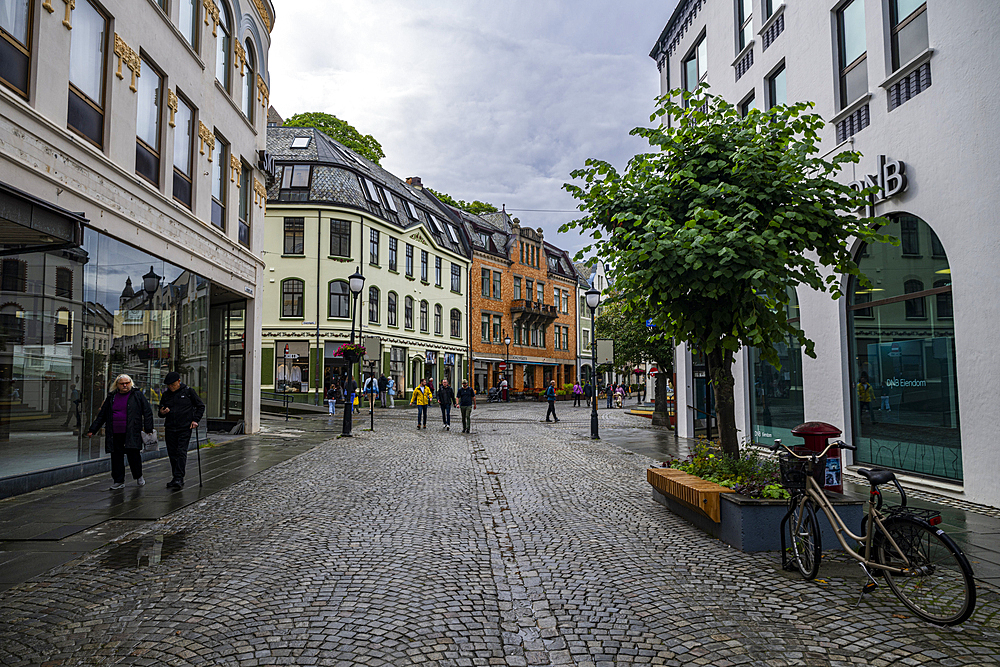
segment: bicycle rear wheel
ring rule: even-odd
[[[974,611],[976,600],[976,589],[971,567],[966,558],[952,540],[943,532],[913,518],[904,516],[891,518],[884,522],[885,529],[911,563],[906,572],[894,574],[884,570],[883,574],[889,586],[900,600],[917,615],[933,623],[943,625],[957,625],[968,619]],[[883,535],[876,535],[876,556],[881,564],[904,568],[903,560]]]
[[[807,580],[813,579],[818,573],[822,549],[821,544],[821,536],[816,516],[814,503],[807,499],[804,503],[796,506],[787,522],[792,553],[792,559],[802,576]]]

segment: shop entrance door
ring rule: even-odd
[[[208,396],[206,401],[209,419],[223,422],[209,426],[229,430],[244,418],[245,340],[245,328],[246,306],[243,300],[216,304],[216,296],[221,294],[213,289],[210,323],[211,330],[210,369]]]

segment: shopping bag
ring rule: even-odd
[[[154,429],[151,433],[141,432],[143,451],[152,452],[158,451],[159,448],[157,431]]]

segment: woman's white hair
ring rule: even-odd
[[[117,390],[118,382],[122,379],[128,380],[130,384],[134,387],[134,383],[129,375],[123,373],[116,377],[112,383],[109,391],[113,391]]]

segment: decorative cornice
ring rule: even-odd
[[[122,67],[123,63],[128,66],[131,71],[132,76],[129,88],[133,92],[137,92],[136,79],[141,76],[141,60],[137,52],[127,45],[123,39],[116,32],[115,39],[114,53],[118,58],[118,67],[116,73],[117,78],[123,79]]]
[[[427,240],[418,232],[409,235],[409,238],[416,240],[425,245],[427,245]]]
[[[241,163],[239,158],[235,155],[231,155],[230,167],[231,169],[231,182],[236,182],[237,187],[241,187]]]
[[[211,0],[203,0],[203,5],[205,9],[204,16],[204,21],[205,25],[209,25],[209,19],[211,18],[213,25],[212,32],[213,36],[217,36],[217,28],[221,21],[220,11],[217,5]]]
[[[215,145],[215,137],[212,131],[199,119],[200,155],[205,155],[205,149],[206,145],[209,147],[208,157],[209,162],[213,161],[213,153]]]
[[[176,94],[173,90],[167,89],[167,106],[170,111],[169,122],[169,127],[175,127],[175,114],[178,109],[178,99]]]
[[[257,78],[258,98],[264,109],[267,110],[269,98],[269,90],[263,78],[258,73]]]
[[[62,23],[68,30],[72,30],[71,16],[71,12],[75,9],[75,0],[64,0],[65,6],[65,15]]]
[[[234,40],[234,50],[235,54],[234,65],[238,65],[240,69],[240,75],[244,76],[244,67],[246,63],[246,52],[238,40]]]
[[[270,33],[272,29],[272,20],[267,11],[266,8],[261,0],[253,0],[253,3],[257,10],[268,32]]]

